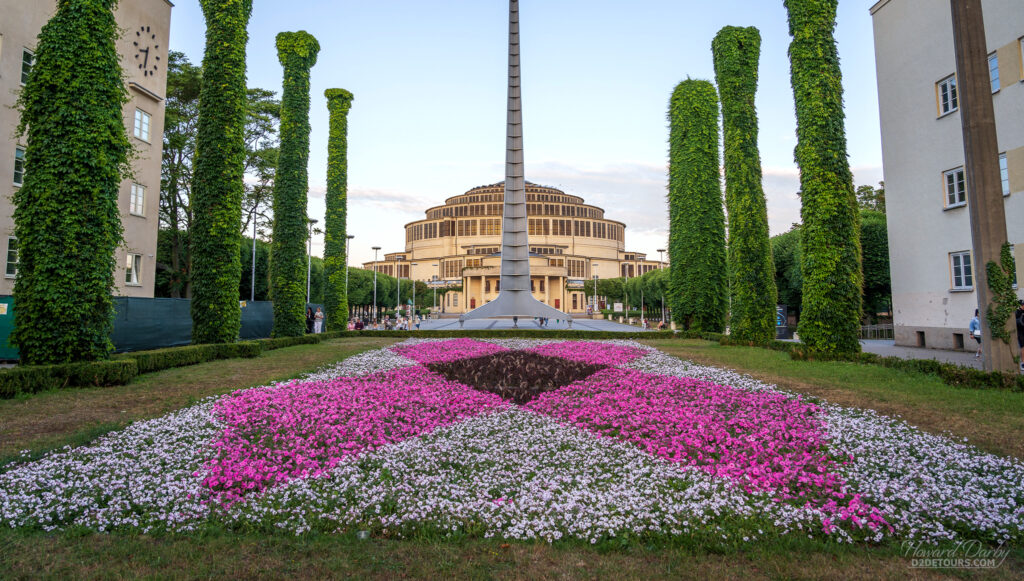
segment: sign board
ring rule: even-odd
[[[623,312],[623,303],[619,302],[617,302],[613,304],[613,311],[616,312]]]
[[[582,279],[567,279],[567,288],[584,288],[586,281]]]
[[[0,303],[0,315],[7,315],[8,313],[8,304],[6,303]]]
[[[776,327],[783,327],[787,326],[786,305],[778,305],[776,312]]]

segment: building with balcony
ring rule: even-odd
[[[125,129],[134,148],[133,178],[121,183],[119,201],[124,240],[116,255],[115,293],[122,296],[152,297],[154,293],[162,153],[167,54],[172,4],[167,0],[119,0],[115,16],[123,34],[117,43],[130,100],[123,108]],[[37,39],[42,28],[56,12],[57,0],[0,0],[0,254],[4,259],[3,274],[0,278],[0,294],[12,294],[18,263],[17,241],[12,234],[14,230],[12,197],[24,178],[25,136],[14,136],[20,117],[16,105],[19,92],[31,73]]]
[[[500,289],[501,236],[504,190],[504,182],[474,188],[461,195],[448,198],[444,204],[426,210],[425,219],[405,224],[406,242],[404,251],[385,253],[382,260],[363,263],[364,268],[400,278],[425,281],[429,284],[460,289],[446,293],[440,308],[449,313],[464,313],[496,298]],[[526,188],[531,282],[534,297],[548,305],[568,313],[583,314],[595,306],[585,298],[584,284],[593,284],[593,278],[635,277],[667,265],[659,260],[649,260],[644,253],[626,250],[625,239],[626,224],[606,218],[603,209],[585,203],[583,198],[565,193],[560,190],[527,182]]]

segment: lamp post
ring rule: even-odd
[[[412,303],[411,318],[415,318],[416,312],[415,289],[414,267],[418,265],[413,261],[410,265],[410,283],[412,287]]]
[[[255,285],[256,263],[256,244],[257,228],[255,216],[256,205],[254,204],[252,216],[253,226],[252,255],[251,284],[251,294],[250,301],[254,302],[255,298]]]
[[[307,264],[307,291],[306,302],[310,303],[310,293],[311,271],[311,250],[312,234],[313,226],[319,221],[316,219],[308,219],[309,232],[308,239]]]
[[[436,291],[437,285],[438,275],[434,275],[433,296],[433,305],[432,309],[431,314],[436,316],[437,305],[436,296]],[[435,268],[439,266],[437,263],[430,265]]]
[[[665,320],[666,316],[664,304],[664,289],[662,289],[661,296],[661,321]],[[659,270],[663,270],[664,266],[663,261],[663,253],[667,250],[663,249],[658,249],[659,255]]]
[[[396,258],[395,263],[395,267],[394,269],[396,281],[396,320],[400,309],[400,289],[401,273],[399,269],[400,267],[399,262]]]
[[[352,312],[352,307],[348,300],[349,263],[349,243],[354,237],[354,235],[346,235],[345,252],[345,292],[346,304],[350,315]]]
[[[378,321],[377,302],[377,254],[381,247],[377,246],[372,247],[375,253],[374,260],[373,298],[373,318],[375,325]]]

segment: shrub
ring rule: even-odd
[[[310,84],[310,68],[316,63],[319,45],[315,38],[303,31],[279,33],[276,40],[279,59],[284,69],[284,81],[281,112],[279,157],[273,196],[273,236],[271,266],[272,272],[271,280],[274,316],[273,337],[300,337],[305,333],[306,281],[306,242],[308,235],[307,209],[308,183]]]
[[[125,385],[138,374],[138,366],[134,360],[112,360],[106,361],[36,366],[26,365],[0,370],[0,398],[10,398],[20,394],[30,394],[53,389],[76,387]]]
[[[24,184],[14,190],[14,234],[18,242],[19,260],[15,291],[18,323],[11,338],[25,364],[49,364],[105,359],[113,347],[109,339],[114,317],[113,293],[116,251],[122,238],[118,195],[130,148],[124,126],[122,107],[127,100],[116,43],[119,33],[113,12],[114,0],[65,0],[47,5],[56,12],[39,34],[33,69],[18,99],[21,116],[17,134],[27,134]]]
[[[803,294],[799,334],[811,349],[821,352],[854,353],[861,351],[858,339],[862,308],[862,276],[859,213],[848,161],[842,102],[842,79],[834,34],[837,0],[784,0],[789,16],[791,77],[796,109],[798,141],[794,155],[800,169],[802,225],[801,229]]]
[[[243,192],[243,169],[245,157],[245,124],[247,104],[246,65],[247,26],[252,8],[252,0],[200,0],[207,26],[195,154],[192,201],[193,219],[190,231],[192,297],[191,306],[193,343],[229,343],[237,339],[241,325],[238,291],[241,277],[240,240],[241,203]]]
[[[215,360],[233,358],[254,358],[259,356],[262,350],[261,344],[255,341],[244,341],[246,342],[215,344],[203,344],[121,354],[115,357],[119,359],[131,359],[137,363],[139,373],[148,373],[170,368],[192,365]]]
[[[730,332],[738,338],[759,342],[769,341],[775,334],[775,308],[777,297],[765,199],[762,187],[762,175],[758,144],[758,122],[755,106],[761,38],[755,27],[742,28],[729,26],[722,29],[713,40],[712,48],[716,78],[722,107],[726,188],[726,205],[728,212],[728,255],[731,299]]]
[[[321,335],[311,334],[291,337],[279,337],[264,339],[259,339],[253,342],[259,343],[263,350],[271,350],[298,345],[311,344],[316,344],[320,342]]]
[[[691,330],[722,332],[725,327],[727,295],[727,267],[725,253],[725,230],[719,170],[718,101],[714,86],[710,82],[689,79],[676,86],[670,101],[669,217],[670,289],[669,302],[675,322]]]

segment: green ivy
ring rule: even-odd
[[[728,250],[731,299],[730,331],[732,337],[739,340],[762,342],[774,339],[777,294],[768,228],[766,203],[762,187],[761,163],[758,148],[758,122],[755,105],[761,37],[757,28],[724,27],[715,37],[712,44],[716,80],[721,99],[724,135],[724,155],[729,236]]]
[[[308,234],[307,209],[308,182],[310,86],[310,69],[315,65],[320,47],[316,39],[305,31],[278,33],[276,40],[279,59],[284,69],[284,75],[280,129],[281,143],[273,199],[273,237],[271,267],[272,296],[274,312],[273,337],[301,336],[305,333],[306,281],[306,243]]]
[[[861,351],[858,336],[862,310],[862,274],[859,213],[848,161],[842,98],[842,80],[834,32],[837,0],[784,0],[789,16],[791,77],[796,109],[798,141],[794,155],[800,170],[802,206],[802,254],[803,300],[799,330],[800,338],[811,350],[827,353],[853,353]]]
[[[347,228],[347,116],[354,95],[343,89],[328,89],[325,93],[330,114],[325,226],[325,246],[324,259],[326,284],[324,300],[326,330],[346,330],[348,317],[348,301],[346,285],[346,267],[348,260],[346,253]]]
[[[1016,293],[1013,288],[1016,270],[1015,262],[1010,243],[1003,243],[1000,253],[1000,265],[990,260],[986,265],[986,270],[988,285],[991,292],[991,302],[986,309],[986,319],[992,338],[1001,340],[1005,343],[1010,344],[1011,334],[1007,327],[1007,323],[1011,320],[1018,305]]]
[[[670,228],[669,245],[670,267],[670,303],[674,320],[684,328],[699,331],[723,332],[726,324],[727,278],[724,216],[719,169],[718,99],[714,86],[708,81],[687,79],[677,86],[671,98],[669,116],[670,128],[669,199]]]
[[[127,100],[116,42],[119,35],[113,12],[116,0],[62,0],[39,35],[33,70],[18,100],[21,116],[18,135],[27,134],[24,184],[13,193],[15,234],[18,240],[19,261],[14,293],[17,303],[17,325],[11,338],[24,364],[52,364],[105,359],[113,347],[109,338],[114,317],[113,294],[116,251],[123,237],[117,196],[123,178],[129,174],[127,162],[130,149],[123,118],[123,107]]]
[[[246,61],[247,28],[253,0],[200,0],[207,26],[198,122],[192,198],[193,219],[191,228],[192,290],[191,305],[193,343],[230,343],[237,339],[241,324],[241,315],[238,292],[241,274],[239,255],[243,168],[246,153],[244,139],[247,106]]]

